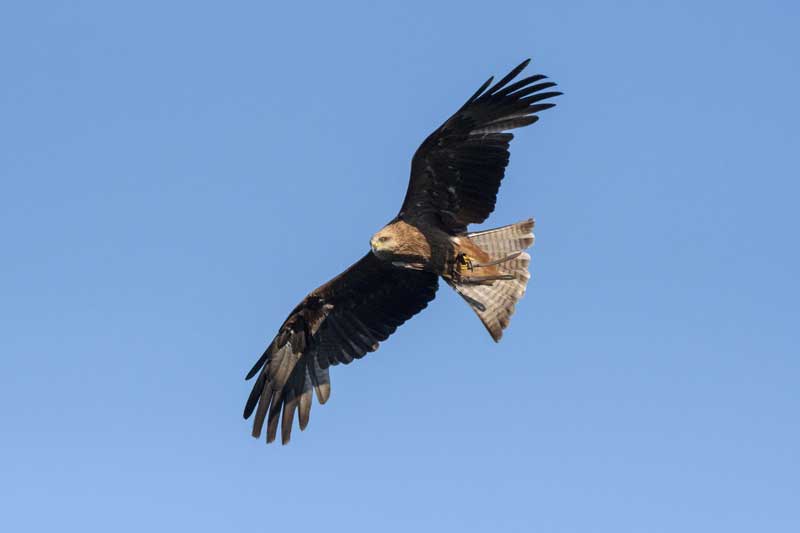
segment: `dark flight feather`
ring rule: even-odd
[[[542,92],[556,85],[552,82],[536,83],[546,78],[539,74],[527,77],[509,85],[528,64],[527,59],[488,89],[491,78],[452,116],[423,142],[414,155],[408,189],[399,215],[401,219],[409,219],[429,214],[437,216],[442,224],[452,233],[464,233],[468,224],[483,222],[494,209],[498,190],[509,160],[509,143],[513,136],[505,131],[533,124],[539,118],[536,114],[555,105],[551,103],[537,103],[562,94],[554,91]]]
[[[348,363],[378,348],[378,343],[386,339],[400,325],[427,306],[434,297],[438,286],[438,276],[433,273],[395,267],[369,253],[343,273],[311,293],[292,312],[281,327],[276,337],[248,375],[248,379],[260,372],[244,409],[244,417],[249,418],[254,412],[253,435],[259,437],[266,419],[268,443],[277,437],[280,420],[281,439],[284,444],[290,440],[295,411],[299,412],[299,425],[303,430],[308,423],[311,406],[311,390],[315,389],[319,403],[327,401],[330,393],[329,364]]]

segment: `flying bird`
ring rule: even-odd
[[[538,113],[556,105],[548,100],[563,93],[549,90],[556,85],[540,73],[512,82],[529,63],[527,59],[494,85],[491,76],[462,106],[421,144],[412,158],[409,186],[399,214],[370,239],[370,251],[348,269],[312,292],[293,309],[266,350],[247,374],[246,380],[258,375],[244,409],[244,419],[254,415],[252,435],[259,439],[266,421],[266,441],[274,442],[280,422],[282,444],[289,442],[296,412],[301,431],[308,425],[313,391],[321,405],[330,397],[329,366],[350,363],[375,350],[402,324],[427,306],[437,293],[439,277],[469,304],[495,341],[499,341],[528,282],[530,257],[524,250],[534,243],[532,219],[489,230],[468,232],[468,225],[483,223],[495,208],[497,193],[509,159],[510,130],[536,123]]]

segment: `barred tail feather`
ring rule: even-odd
[[[505,328],[509,325],[511,316],[514,312],[517,301],[524,295],[530,275],[528,269],[531,256],[523,251],[534,243],[534,236],[532,232],[534,225],[533,218],[519,223],[494,229],[467,234],[472,243],[477,245],[490,256],[492,260],[498,260],[519,252],[515,257],[496,265],[500,273],[513,275],[513,279],[493,281],[489,284],[451,284],[476,313],[494,340],[499,341]]]
[[[471,241],[477,245],[495,259],[498,259],[509,254],[526,249],[534,243],[534,236],[532,231],[534,227],[534,219],[527,219],[527,220],[514,224],[497,228],[470,233],[467,234]]]

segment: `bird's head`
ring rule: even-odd
[[[386,226],[378,232],[371,238],[370,243],[371,249],[373,253],[379,256],[389,256],[397,253],[399,244],[397,237],[394,232],[392,226]]]

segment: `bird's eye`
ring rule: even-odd
[[[389,237],[385,236],[383,236],[378,239],[379,242],[387,242],[389,239]]]

